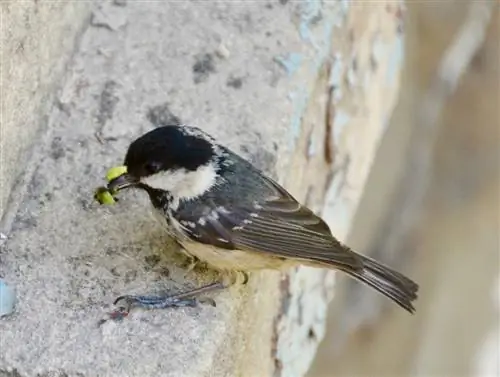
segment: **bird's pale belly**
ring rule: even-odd
[[[268,256],[257,252],[223,249],[208,245],[192,241],[184,236],[181,227],[175,219],[170,218],[170,225],[161,211],[154,210],[155,217],[164,225],[169,234],[177,240],[182,246],[186,253],[206,263],[213,268],[222,271],[247,271],[267,269],[282,270],[298,264],[291,260],[284,260],[278,257]]]
[[[295,263],[289,260],[286,261],[276,257],[260,255],[260,253],[246,251],[221,249],[213,246],[198,243],[190,241],[180,240],[179,241],[187,253],[198,258],[217,270],[227,270],[246,271],[268,269],[286,269]]]

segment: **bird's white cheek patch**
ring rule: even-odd
[[[154,188],[159,189],[166,191],[171,191],[175,184],[174,179],[177,177],[171,172],[161,172],[151,176],[145,177],[140,180],[149,186]]]
[[[217,177],[215,167],[211,164],[199,167],[196,171],[189,171],[185,169],[180,169],[169,171],[164,171],[142,179],[142,182],[154,188],[170,192],[175,197],[179,199],[189,199],[201,195],[211,188],[216,182]]]

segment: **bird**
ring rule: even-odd
[[[125,302],[127,314],[131,307],[140,307],[148,309],[196,306],[202,294],[227,288],[239,281],[246,284],[249,273],[261,270],[286,270],[300,265],[340,271],[371,287],[397,304],[411,314],[415,312],[414,302],[417,298],[419,285],[406,276],[371,258],[361,255],[336,239],[323,219],[297,200],[282,186],[240,155],[218,142],[211,135],[194,126],[180,124],[157,127],[136,138],[128,147],[119,175],[108,181],[107,190],[115,195],[121,190],[134,188],[144,191],[149,197],[153,212],[168,233],[194,261],[201,261],[220,273],[220,280],[179,294],[154,296],[142,295],[124,295],[117,298],[114,303]]]

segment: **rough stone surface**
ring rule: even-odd
[[[302,268],[288,275],[266,272],[253,275],[247,287],[237,287],[216,296],[217,305],[166,311],[135,312],[122,323],[97,324],[118,294],[185,289],[208,281],[214,275],[199,270],[184,277],[183,259],[149,214],[147,199],[139,193],[124,193],[117,206],[102,208],[91,200],[94,187],[102,184],[106,169],[120,162],[130,140],[156,125],[178,120],[199,126],[271,174],[318,212],[322,211],[327,191],[330,205],[349,187],[347,204],[339,218],[325,210],[331,227],[342,240],[361,192],[371,158],[383,129],[383,116],[390,108],[375,101],[363,106],[365,96],[391,94],[395,88],[380,81],[381,72],[358,81],[355,40],[369,40],[371,31],[352,36],[352,13],[347,2],[252,2],[235,5],[218,2],[97,2],[62,89],[51,110],[44,142],[36,144],[30,164],[32,172],[20,205],[8,226],[8,239],[0,249],[0,275],[17,288],[19,301],[15,314],[0,322],[1,343],[0,370],[12,376],[271,376],[303,376],[322,336],[326,306],[333,291],[333,274]],[[340,171],[350,178],[350,186],[329,187]],[[336,120],[344,100],[352,106],[341,122]],[[370,7],[359,10],[370,20]],[[388,67],[386,52],[379,66]],[[394,35],[385,36],[385,41],[394,42]],[[375,118],[365,122],[376,108]],[[360,56],[367,59],[368,48]]]
[[[306,136],[299,142],[297,148],[305,159],[295,159],[294,176],[287,179],[287,186],[292,187],[297,176],[301,182],[304,197],[310,206],[323,215],[335,236],[341,240],[345,240],[364,189],[372,160],[382,136],[394,105],[399,88],[398,78],[402,62],[401,18],[397,16],[399,8],[389,1],[379,3],[374,7],[362,2],[340,3],[340,13],[335,17],[325,17],[323,22],[331,22],[331,32],[325,39],[322,66],[310,91],[300,91],[307,94],[299,98],[297,109],[302,109],[300,126]],[[281,376],[301,376],[306,373],[314,357],[318,343],[324,337],[326,306],[333,295],[335,286],[334,273],[329,272],[322,274],[313,269],[303,267],[290,275],[283,300],[286,308],[277,323],[278,340],[276,363]]]
[[[89,14],[89,2],[61,1],[48,3],[34,1],[0,1],[1,20],[0,25],[0,44],[1,48],[0,63],[1,67],[0,96],[0,218],[8,206],[15,207],[18,203],[19,195],[14,195],[9,199],[12,186],[24,179],[20,176],[30,155],[29,148],[33,141],[42,136],[36,132],[47,123],[47,112],[52,103],[53,95],[66,65],[75,46],[75,38],[80,32]]]

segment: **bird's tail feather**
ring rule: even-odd
[[[383,295],[391,299],[396,303],[409,312],[414,314],[415,310],[412,302],[417,299],[418,285],[413,281],[402,274],[370,258],[359,255],[363,262],[363,268],[340,268],[352,277],[367,284]]]

